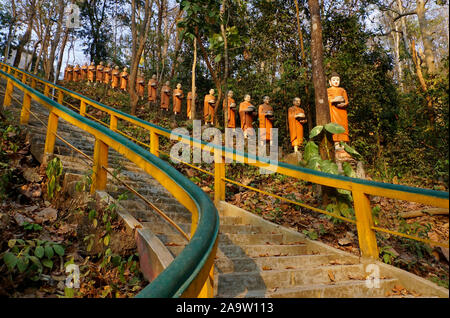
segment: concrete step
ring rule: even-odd
[[[353,277],[365,277],[364,266],[361,264],[345,265],[320,266],[311,268],[297,269],[273,270],[269,270],[246,272],[222,273],[218,275],[218,294],[228,294],[236,292],[238,290],[258,290],[276,288],[291,288],[295,286],[299,286],[323,284],[327,284],[350,280]]]
[[[240,245],[230,244],[219,242],[218,251],[218,256],[221,253],[229,258],[250,257],[259,257],[282,256],[289,256],[307,254],[308,252],[308,248],[306,244],[278,245],[269,245],[265,244],[255,245]]]
[[[269,245],[288,244],[296,242],[292,240],[292,238],[285,237],[283,234],[273,233],[249,234],[241,234],[223,233],[219,235],[219,242],[231,244],[243,245],[256,244],[254,245],[263,244]],[[298,239],[295,240],[298,241]]]
[[[217,294],[216,297],[221,298],[227,298],[236,297],[240,298],[244,297],[253,298],[358,298],[383,297],[398,283],[398,279],[380,279],[380,283],[378,288],[368,288],[366,280],[349,280],[332,283],[301,286],[297,286],[288,288],[264,288],[257,290],[237,290],[227,294],[228,293]]]
[[[147,222],[158,223],[162,221],[163,220],[157,213],[147,210],[132,210],[134,211],[130,211],[130,212],[135,218],[143,220],[142,222]],[[168,211],[170,212],[165,212],[166,215],[171,218],[174,222],[178,224],[181,223],[185,223],[190,224],[191,222],[191,214],[188,212],[172,212]]]
[[[227,216],[220,216],[220,224],[223,225],[238,225],[242,224],[242,219],[241,217]]]
[[[349,260],[341,255],[331,254],[304,255],[284,256],[260,257],[247,257],[229,258],[222,254],[224,256],[217,259],[215,263],[219,272],[223,273],[240,272],[246,272],[266,270],[269,269],[274,270],[297,269],[311,268],[316,266],[335,265],[345,265],[356,264],[356,261]]]

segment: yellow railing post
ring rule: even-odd
[[[32,77],[31,84],[30,86],[34,89],[36,88],[36,79]]]
[[[55,140],[56,142],[56,136],[58,125],[58,117],[54,112],[50,112],[48,120],[47,131],[44,149],[44,158],[45,158],[47,154],[53,154],[54,150]]]
[[[222,150],[216,148],[214,151],[214,161],[215,159],[214,166],[214,202],[216,205],[221,201],[225,200],[225,180],[224,182],[225,174],[225,161],[223,157]]]
[[[47,84],[45,84],[44,89],[44,95],[48,97],[49,97],[50,93],[49,94],[50,88]]]
[[[354,206],[358,236],[360,250],[361,252],[361,256],[376,259],[378,259],[379,254],[376,239],[375,232],[372,228],[373,224],[372,212],[369,199],[366,194],[361,191],[355,190],[352,193],[354,202]]]
[[[154,129],[150,129],[150,152],[154,155],[158,157],[159,157],[159,137],[155,130]]]
[[[26,73],[23,73],[22,78],[22,83],[26,84],[27,82],[27,77]]]
[[[58,90],[58,91],[57,103],[61,105],[63,104],[63,100],[64,96],[62,91],[60,90]]]
[[[110,128],[112,131],[116,131],[117,129],[118,120],[116,116],[112,114],[110,116]]]
[[[86,105],[85,101],[81,100],[80,107],[80,114],[81,116],[85,116],[86,110]]]
[[[14,88],[13,83],[10,79],[8,79],[5,94],[4,96],[3,107],[5,107],[5,108],[11,105],[12,96],[13,88]]]
[[[23,124],[28,124],[29,119],[30,115],[31,99],[31,95],[27,93],[24,93],[23,102],[20,118],[20,123]]]
[[[105,169],[108,167],[108,145],[101,140],[96,138],[94,149],[94,159],[92,181],[91,187],[90,191],[92,195],[97,190],[101,191],[106,189],[107,179],[107,173]]]

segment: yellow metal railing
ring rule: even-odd
[[[246,153],[241,153],[225,148],[221,145],[212,146],[196,139],[179,134],[173,134],[168,130],[124,113],[115,109],[98,103],[62,87],[46,82],[34,77],[33,82],[42,82],[44,93],[51,88],[80,101],[80,114],[85,114],[85,109],[87,104],[110,115],[110,128],[133,141],[150,149],[150,152],[156,156],[160,154],[169,155],[159,149],[159,137],[172,138],[176,136],[179,141],[206,151],[213,151],[216,159],[214,166],[214,172],[210,172],[189,163],[177,159],[175,160],[214,177],[214,200],[215,204],[225,200],[226,183],[230,183],[256,191],[264,195],[268,195],[293,204],[355,224],[357,229],[360,249],[362,256],[378,258],[379,254],[375,232],[383,232],[411,239],[438,246],[449,247],[448,242],[438,242],[374,226],[369,195],[421,203],[436,207],[449,208],[449,193],[445,192],[377,182],[328,174],[280,162],[276,165],[272,165],[266,161]],[[274,171],[280,174],[321,185],[351,191],[354,204],[355,220],[348,218],[292,200],[237,182],[226,177],[226,158],[241,163]],[[144,143],[136,138],[117,130],[117,119],[123,120],[128,124],[144,129],[150,134],[150,144]],[[19,74],[24,73],[16,69]]]

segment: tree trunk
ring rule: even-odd
[[[193,41],[194,43],[193,61],[192,70],[192,78],[191,89],[192,93],[191,108],[191,116],[192,120],[196,120],[196,74],[197,54],[197,39],[194,37]]]
[[[56,75],[56,82],[59,78],[59,76],[61,69],[64,51],[66,46],[70,30],[71,29],[67,28],[64,35],[62,43],[60,48],[60,52],[59,52],[57,65],[56,72],[55,77]]]
[[[20,62],[22,52],[26,44],[30,41],[31,37],[32,29],[35,16],[36,13],[35,8],[35,1],[33,0],[34,1],[30,1],[30,7],[28,8],[29,12],[29,15],[27,16],[28,22],[27,28],[24,34],[21,38],[17,47],[16,51],[16,55],[14,61],[13,66],[18,66]]]
[[[425,4],[425,0],[417,0],[417,7],[416,9],[418,18],[419,26],[420,33],[423,44],[425,57],[425,63],[427,67],[428,74],[435,74],[435,60],[433,51],[432,38],[430,27],[428,22],[425,16],[426,11]]]
[[[60,41],[63,21],[64,15],[64,2],[63,0],[59,0],[58,2],[59,8],[59,15],[57,23],[57,27],[56,32],[51,42],[49,58],[47,61],[45,69],[46,71],[46,79],[51,81],[51,77],[55,75],[53,71],[54,67],[54,63],[56,51]]]

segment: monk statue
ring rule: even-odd
[[[160,108],[166,111],[168,111],[170,102],[170,92],[171,90],[169,84],[170,86],[170,82],[168,80],[163,87],[161,89],[161,101]]]
[[[184,97],[183,91],[182,91],[180,82],[179,82],[173,92],[173,111],[175,115],[181,113],[181,106],[182,100]]]
[[[78,82],[81,78],[81,69],[78,63],[73,69],[73,80],[74,82]]]
[[[347,113],[348,99],[347,94],[345,89],[340,87],[340,76],[335,72],[333,72],[330,78],[329,82],[330,86],[327,90],[330,112],[331,121],[340,125],[344,127],[345,132],[340,134],[333,134],[333,140],[335,143],[336,159],[350,159],[351,157],[344,149],[344,147],[340,145],[340,142],[349,142],[348,129],[348,122]]]
[[[157,96],[157,88],[158,84],[156,79],[156,75],[154,73],[148,83],[148,101],[151,102],[156,102]]]
[[[193,100],[192,99],[192,91],[188,91],[186,99],[187,99],[187,115],[188,119],[192,119],[192,112],[191,112]],[[195,104],[195,100],[198,98],[195,98],[194,101]]]
[[[136,90],[140,100],[142,100],[144,99],[145,91],[145,79],[143,74],[141,70],[139,70],[136,79]]]
[[[68,81],[68,71],[69,65],[66,65],[65,69],[64,70],[64,76],[63,81],[66,82]]]
[[[239,113],[241,121],[241,128],[243,132],[245,138],[249,138],[247,137],[254,134],[254,129],[252,123],[253,123],[253,119],[256,108],[251,104],[251,97],[248,93],[244,98],[244,101],[240,103],[239,108]]]
[[[73,81],[73,69],[72,65],[69,64],[67,70],[67,80],[68,82]]]
[[[124,67],[123,71],[120,74],[120,89],[124,91],[128,90],[127,89],[127,85],[129,73],[128,75],[127,71],[127,67]]]
[[[87,80],[87,76],[88,68],[87,63],[84,63],[81,68],[81,80],[83,81]]]
[[[118,88],[119,88],[120,82],[120,73],[119,66],[115,66],[114,69],[111,74],[112,77],[111,86],[113,89]]]
[[[261,138],[271,142],[272,144],[272,134],[271,130],[273,127],[273,123],[274,115],[272,106],[269,104],[270,100],[270,97],[266,96],[263,99],[263,104],[259,105],[258,110],[259,123],[259,127],[260,129],[265,128],[265,130],[261,130]]]
[[[108,63],[106,67],[104,68],[103,73],[103,83],[109,85],[111,81],[112,71],[111,63]]]
[[[214,93],[215,93],[214,89],[209,89],[209,94],[205,96],[204,101],[204,120],[207,125],[212,125],[214,122],[214,110],[216,101],[215,98]]]
[[[233,98],[234,94],[232,90],[228,91],[227,98],[224,99],[223,104],[223,108],[226,109],[227,113],[227,123],[226,128],[236,128],[236,104],[234,99]]]
[[[95,72],[96,69],[95,64],[94,62],[91,62],[90,66],[88,68],[88,82],[89,84],[94,82]]]
[[[301,100],[298,96],[293,101],[293,106],[288,109],[288,118],[290,138],[291,143],[294,148],[294,152],[298,154],[298,148],[303,142],[303,126],[307,121],[306,116],[304,110],[300,108]]]
[[[104,70],[103,62],[99,62],[101,63],[98,66],[97,64],[96,71],[96,81],[97,83],[101,83],[103,80],[103,68]]]

